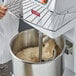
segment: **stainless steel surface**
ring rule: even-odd
[[[66,67],[65,68],[64,72],[62,76],[76,76],[76,74],[72,71]]]
[[[47,31],[57,32],[58,30],[62,28],[75,19],[76,19],[76,7],[75,2],[71,2],[74,3],[74,5],[72,4],[73,5],[68,7],[66,10],[65,10],[61,12],[58,13],[58,11],[57,13],[55,12],[60,10],[61,9],[58,9],[62,2],[60,0],[55,2],[57,3],[55,5],[57,6],[55,10],[56,11],[51,11],[51,8],[50,10],[47,8],[51,3],[53,1],[51,0],[50,1],[48,5],[46,8],[43,6],[42,6],[38,3],[34,1],[30,0],[13,0],[13,2],[9,1],[8,4],[4,4],[9,8],[9,10],[11,13],[10,14],[17,17],[21,19],[25,22],[31,25],[32,27],[34,25],[46,30]],[[38,20],[38,16],[33,16],[33,15],[30,11],[31,9],[35,9],[35,11],[37,11],[41,10],[40,14],[41,14],[40,18]],[[22,10],[21,10],[19,5],[22,3],[23,4],[23,19],[21,15],[20,17],[19,14],[21,14],[21,12]],[[41,26],[40,22],[43,21]],[[62,3],[67,3],[65,1]],[[69,5],[71,4],[69,2]],[[70,1],[66,0],[68,1],[68,2]]]
[[[43,45],[42,40],[43,35],[39,30],[39,60],[41,63],[42,59],[42,49]]]
[[[67,68],[66,67],[62,76],[76,76],[76,74],[72,72],[72,71]],[[14,76],[13,74],[12,76]]]
[[[20,33],[13,38],[11,42],[11,51],[10,51],[12,55],[13,59],[13,67],[14,75],[17,76],[61,76],[61,68],[62,64],[61,63],[61,56],[63,55],[65,47],[64,49],[65,46],[64,45],[63,39],[61,39],[61,46],[62,50],[61,54],[57,56],[54,60],[50,61],[52,60],[44,62],[36,62],[34,63],[25,61],[20,59],[16,57],[16,54],[20,51],[22,51],[20,50],[26,47],[38,45],[38,41],[39,37],[38,32],[34,32],[37,30],[31,29],[29,33],[27,35],[27,31],[24,31]],[[34,43],[31,43],[31,39],[33,39],[32,42]],[[30,40],[30,43],[27,42]],[[31,38],[28,37],[29,35],[30,37]]]

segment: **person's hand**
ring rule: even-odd
[[[2,19],[5,15],[7,11],[7,7],[6,7],[2,5],[0,5],[0,19]]]

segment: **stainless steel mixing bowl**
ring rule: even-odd
[[[62,65],[61,62],[61,58],[64,52],[65,48],[65,46],[63,38],[58,38],[60,39],[59,42],[60,46],[59,47],[61,48],[61,52],[55,59],[46,61],[44,62],[37,62],[33,63],[31,62],[27,62],[18,58],[17,56],[16,58],[16,54],[23,49],[27,47],[34,46],[38,46],[38,39],[39,39],[38,35],[38,31],[37,31],[34,29],[29,29],[31,30],[26,30],[16,35],[11,41],[10,48],[11,46],[11,52],[10,50],[13,60],[13,65],[14,75],[17,76],[61,76]],[[58,45],[58,42],[57,43]]]

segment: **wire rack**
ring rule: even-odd
[[[14,0],[10,1],[12,0],[6,0],[8,1],[3,4],[6,6],[7,6],[9,12],[13,13],[11,14],[13,15],[20,18],[19,14],[20,14],[22,10],[21,9],[22,5],[21,7],[22,1],[23,0]]]
[[[13,0],[13,2],[9,2],[5,5],[9,8],[9,12],[10,11],[16,16],[23,20],[25,22],[31,23],[30,24],[32,27],[32,23],[33,24],[38,27],[43,28],[43,29],[55,32],[65,26],[67,26],[65,25],[69,23],[76,18],[76,5],[75,5],[72,7],[71,7],[68,9],[60,13],[55,13],[55,12],[48,9],[44,7],[38,3],[34,1],[28,0]],[[33,10],[37,11],[40,15],[41,16],[38,16],[32,13],[31,10]],[[23,14],[23,16],[20,15],[21,11],[20,7],[22,7],[20,5],[22,4],[23,10],[22,8]]]
[[[28,0],[14,0],[11,2],[10,3],[11,0],[10,1],[8,0],[10,2],[8,2],[4,4],[8,7],[9,11],[13,14],[10,15],[13,15],[21,19],[25,22],[26,22],[32,26],[33,25],[35,25],[35,27],[39,27],[45,30],[44,31],[46,30],[47,33],[47,29],[49,31],[56,32],[57,31],[68,24],[69,23],[76,18],[76,6],[74,6],[60,13],[56,13],[55,11],[52,11],[45,7],[41,5],[41,4],[34,1]],[[43,37],[42,32],[39,32],[39,59],[41,63],[42,57],[42,35]],[[21,17],[21,12],[22,10],[23,12],[22,16]],[[23,8],[22,9],[21,11],[21,6],[21,4]],[[48,6],[49,8],[50,3]],[[39,28],[38,30],[40,31]],[[49,0],[51,1],[53,0]],[[50,37],[50,34],[49,35]]]

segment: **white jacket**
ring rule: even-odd
[[[11,60],[10,47],[9,44],[11,39],[14,35],[18,33],[19,19],[9,14],[8,12],[3,19],[0,19],[0,64],[2,64],[8,62],[9,60]],[[7,2],[10,1],[10,0],[7,1],[7,0],[5,0],[6,1],[5,3],[7,3]],[[1,3],[2,1],[0,0]],[[12,1],[12,0],[11,0]]]

